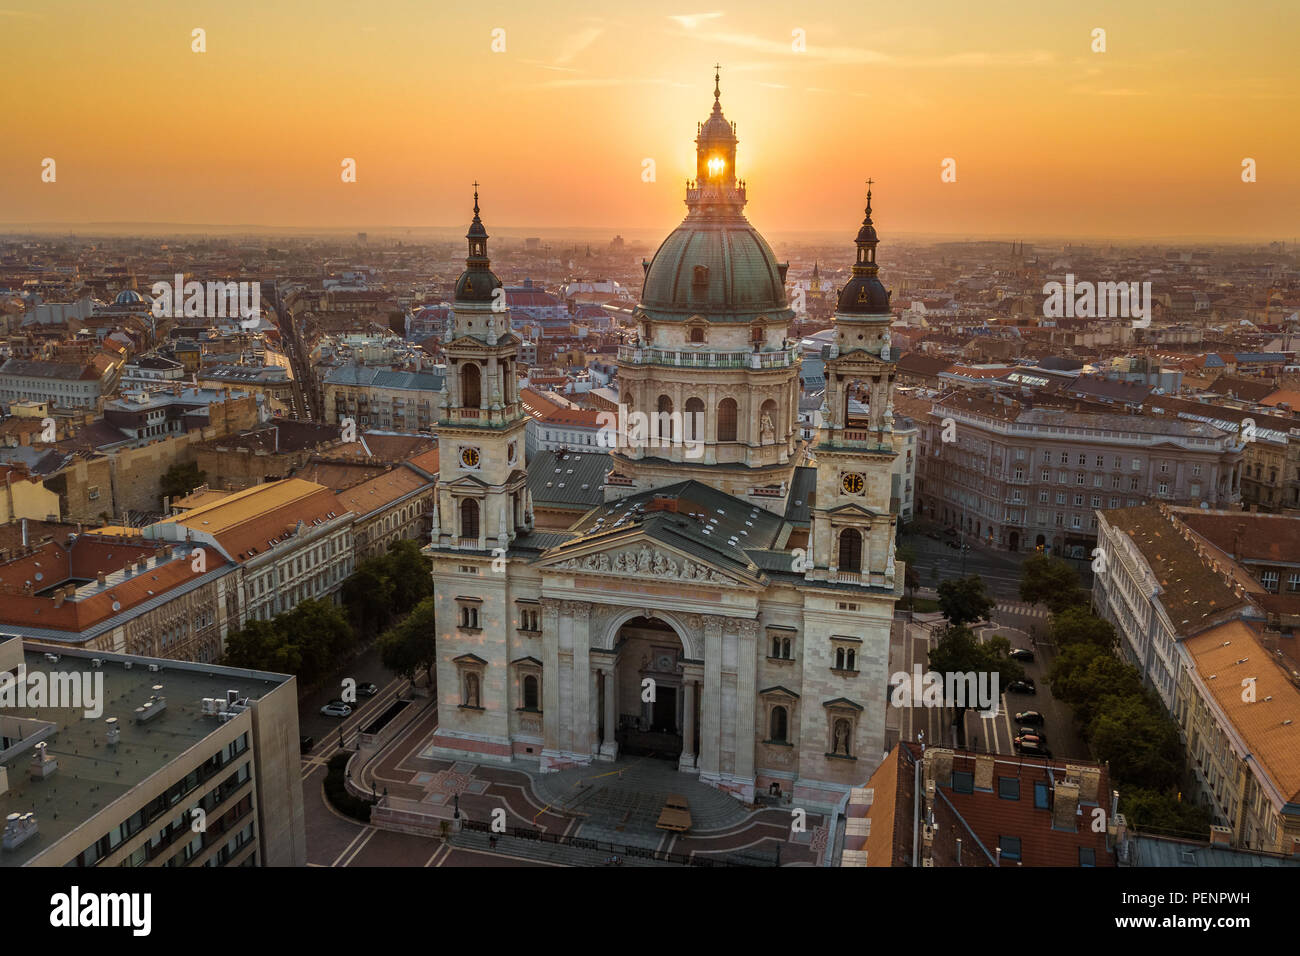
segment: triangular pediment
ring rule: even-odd
[[[726,566],[734,562],[715,559],[700,549],[688,550],[670,545],[640,527],[581,537],[548,550],[534,564],[543,571],[566,572],[642,581],[690,584],[708,587],[762,587],[766,583],[764,574],[754,565],[743,568]]]
[[[836,517],[855,517],[867,519],[873,519],[883,517],[881,513],[873,511],[861,505],[850,502],[827,509],[827,514]]]
[[[472,487],[478,489],[486,489],[491,487],[489,484],[472,474],[464,474],[451,481],[445,482],[444,485],[449,488],[468,487]]]

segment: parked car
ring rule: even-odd
[[[1044,717],[1040,712],[1029,710],[1031,711],[1018,712],[1013,716],[1017,724],[1033,724],[1042,725],[1045,721]]]
[[[1009,693],[1015,693],[1032,695],[1036,694],[1036,686],[1033,680],[1029,678],[1024,679],[1011,682],[1005,690]]]
[[[368,697],[373,696],[378,693],[378,688],[373,682],[366,682],[357,686],[356,691],[358,695]]]
[[[352,708],[345,703],[334,701],[323,706],[320,711],[321,715],[340,718],[345,718],[350,716],[352,712]]]
[[[1008,656],[1012,659],[1020,661],[1032,662],[1036,659],[1032,650],[1021,648],[1014,648],[1009,652]]]
[[[300,737],[300,753],[305,754],[310,752],[314,746],[315,742],[314,737],[304,735]]]
[[[1026,737],[1036,738],[1046,745],[1048,736],[1040,730],[1025,726],[1020,726],[1017,731],[1018,737],[1022,739]]]
[[[1044,743],[1035,738],[1016,738],[1014,742],[1015,748],[1018,753],[1029,756],[1042,756],[1050,759],[1052,756],[1051,750],[1046,747]]]

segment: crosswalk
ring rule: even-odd
[[[1048,610],[1042,606],[1027,604],[1023,602],[1009,602],[996,604],[995,612],[1000,611],[1006,614],[1015,615],[1024,617],[1046,619],[1049,615]]]

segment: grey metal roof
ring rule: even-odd
[[[807,524],[811,519],[812,500],[816,485],[816,469],[812,467],[798,467],[795,471],[787,500],[786,520],[794,524]]]
[[[528,465],[528,488],[535,506],[567,507],[582,511],[596,506],[604,502],[603,484],[611,466],[609,453],[600,452],[574,451],[566,452],[542,451],[532,458]]]

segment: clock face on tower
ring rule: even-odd
[[[468,468],[475,468],[479,465],[480,457],[478,450],[472,447],[467,447],[462,449],[460,457],[463,465]]]
[[[842,479],[842,487],[846,493],[857,495],[862,493],[865,483],[863,476],[856,473],[846,473]]]

